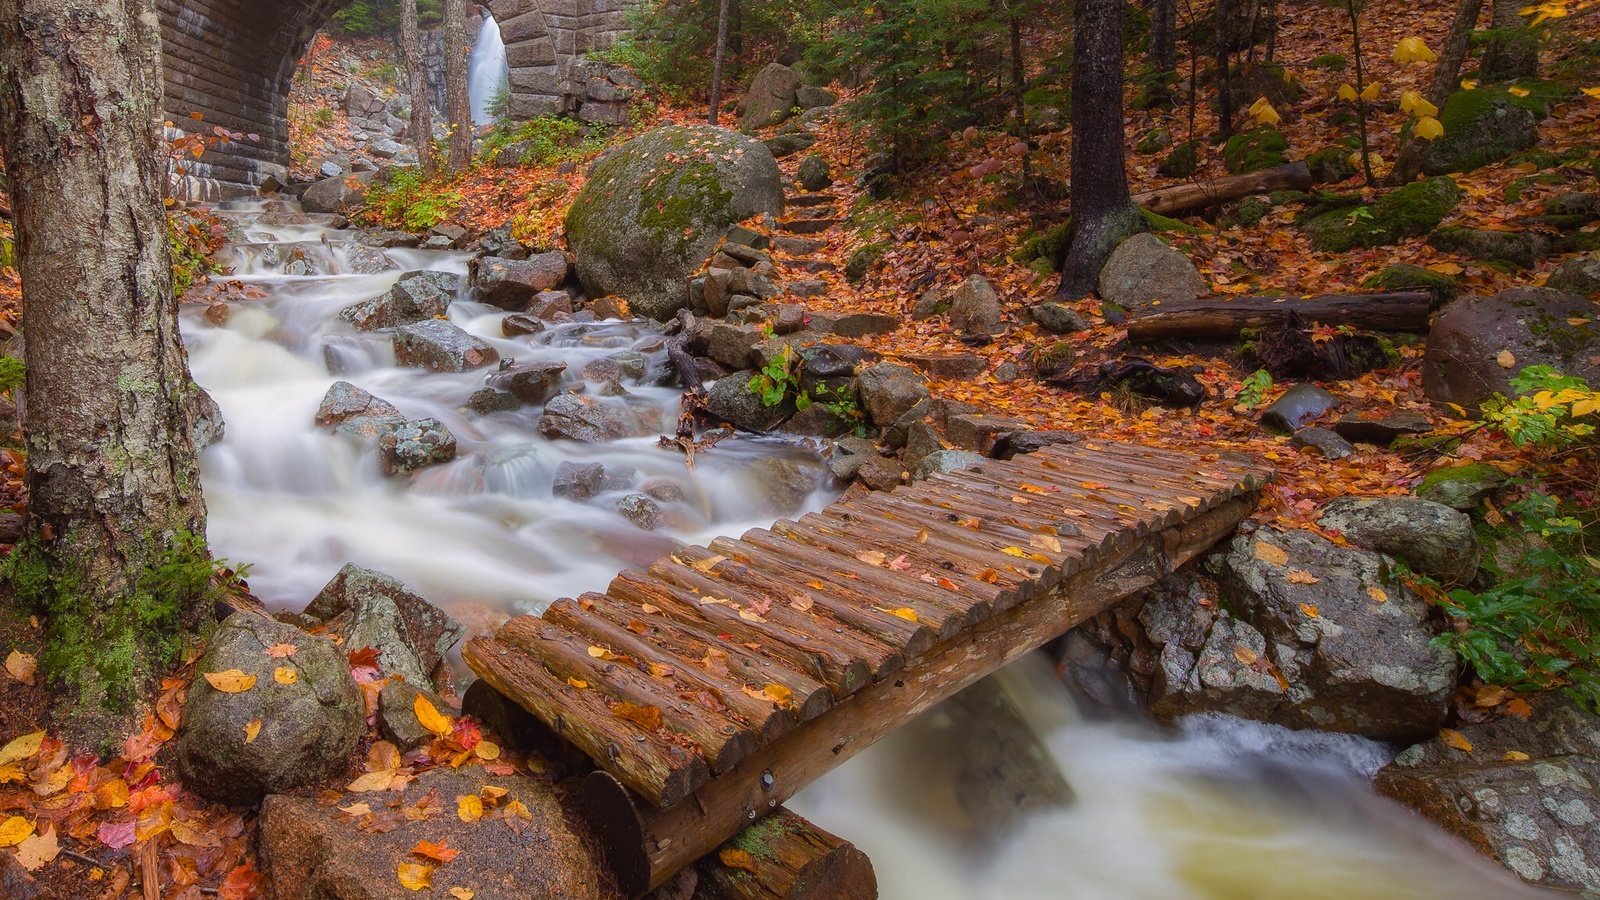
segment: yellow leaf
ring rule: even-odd
[[[1029,556],[1028,552],[1017,546],[1009,546],[1002,549],[1002,552],[1007,555],[1020,558],[1025,558]]]
[[[1317,584],[1320,580],[1310,572],[1306,570],[1292,570],[1288,577],[1288,583],[1306,585]]]
[[[475,893],[471,889],[457,886],[449,889],[450,895],[457,900],[473,900]]]
[[[492,806],[509,793],[509,789],[494,785],[484,785],[479,792],[479,797],[487,803]]]
[[[261,719],[251,719],[244,727],[244,744],[252,743],[258,736],[261,730],[263,723]]]
[[[904,620],[915,623],[919,621],[919,617],[915,610],[907,607],[901,607],[891,611],[893,615]]]
[[[401,885],[412,891],[420,891],[431,887],[431,880],[434,870],[434,866],[408,861],[399,863],[398,870],[398,878]]]
[[[1280,115],[1270,103],[1263,97],[1254,105],[1250,108],[1250,114],[1256,125],[1275,126],[1281,121]]]
[[[1298,604],[1299,611],[1308,618],[1319,618],[1319,610],[1317,606],[1307,603],[1302,603]]]
[[[1600,99],[1600,86],[1595,87],[1587,87],[1581,88],[1581,92],[1588,97],[1595,99]]]
[[[29,871],[35,871],[56,858],[61,853],[56,833],[53,829],[24,839],[17,847],[17,861]]]
[[[1289,560],[1288,552],[1263,540],[1258,540],[1254,545],[1254,554],[1256,558],[1275,566],[1282,566],[1287,564]]]
[[[1477,88],[1479,83],[1477,79],[1465,79],[1460,82],[1460,87],[1464,90],[1473,90]]]
[[[1368,586],[1365,591],[1370,598],[1379,603],[1385,603],[1388,599],[1388,595],[1381,587],[1375,586]]]
[[[880,551],[872,550],[856,554],[857,559],[868,564],[876,566],[883,566],[887,560],[886,554]]]
[[[1510,94],[1516,97],[1521,98],[1529,96],[1530,92],[1528,89],[1518,86],[1512,86],[1507,89]]]
[[[18,762],[32,757],[40,751],[45,734],[44,730],[40,730],[14,739],[0,749],[0,766]]]
[[[426,729],[436,735],[443,736],[449,735],[453,729],[453,724],[450,718],[444,715],[422,694],[418,692],[413,702],[413,710],[420,724]]]
[[[927,527],[919,528],[916,538],[918,543],[926,543],[929,538],[929,533]]]
[[[1595,412],[1597,408],[1597,403],[1596,399],[1591,398],[1578,401],[1572,405],[1571,412],[1572,417],[1580,417],[1589,415]]]
[[[247,674],[237,669],[231,669],[222,672],[204,673],[204,678],[214,689],[226,693],[240,693],[250,690],[256,683],[256,676]]]
[[[499,758],[501,751],[500,746],[488,740],[480,740],[473,748],[475,755],[480,759],[487,761],[492,761]]]
[[[1530,760],[1529,754],[1521,751],[1509,750],[1505,752],[1502,758],[1505,761],[1526,761]]]
[[[1444,135],[1444,129],[1441,122],[1431,115],[1426,115],[1418,119],[1413,134],[1416,138],[1424,140],[1436,140]]]
[[[339,807],[339,810],[349,816],[354,817],[369,815],[372,811],[369,804],[364,802],[347,806]]]
[[[458,803],[457,813],[460,820],[466,823],[472,823],[481,819],[484,811],[483,803],[479,795],[459,795],[457,799]]]
[[[1361,99],[1367,102],[1373,102],[1378,98],[1381,86],[1379,82],[1373,82],[1365,87],[1360,95]]]
[[[1439,113],[1438,108],[1417,92],[1409,90],[1402,93],[1400,104],[1402,111],[1419,118],[1426,117],[1436,117]]]
[[[1515,368],[1517,361],[1515,356],[1510,350],[1503,350],[1496,356],[1496,362],[1503,368],[1508,369]]]
[[[1051,535],[1036,535],[1030,538],[1030,545],[1035,547],[1053,552],[1060,552],[1062,547],[1059,539]]]
[[[290,667],[277,667],[274,671],[274,680],[278,683],[284,685],[293,685],[297,683],[299,679],[298,672],[294,669]]]
[[[609,661],[619,658],[613,652],[599,646],[591,645],[587,647],[587,654],[593,658]],[[715,601],[715,598],[702,598],[701,603],[703,604],[713,602],[727,602],[725,601]]]
[[[1441,262],[1428,265],[1426,268],[1439,273],[1453,276],[1462,274],[1465,270],[1460,265],[1450,262]]]
[[[0,823],[0,848],[16,846],[32,834],[34,826],[31,822],[20,816],[13,816]]]
[[[1440,730],[1439,735],[1441,740],[1448,746],[1464,752],[1470,752],[1474,749],[1471,743],[1461,732],[1446,728]]]
[[[1241,646],[1236,646],[1233,652],[1234,658],[1242,664],[1247,665],[1252,665],[1258,661],[1259,657],[1254,651],[1247,647]]]
[[[774,683],[769,683],[763,687],[762,693],[766,698],[775,704],[781,705],[789,702],[792,698],[792,691],[785,686]]]
[[[516,818],[531,821],[532,817],[531,810],[520,800],[514,799],[506,805],[504,812],[505,818]]]
[[[73,766],[64,765],[45,774],[37,780],[33,787],[34,794],[43,797],[51,796],[65,789],[74,776]]]
[[[220,838],[213,832],[203,828],[196,822],[174,818],[170,826],[170,832],[180,843],[190,846],[206,848],[220,846]]]
[[[374,792],[387,790],[394,778],[394,772],[390,770],[380,770],[363,774],[346,786],[348,791],[357,793]]]
[[[567,679],[567,683],[571,686],[577,689],[587,689],[588,685],[587,681],[580,680],[570,676]]]
[[[1358,95],[1355,89],[1352,85],[1345,83],[1340,86],[1337,93],[1339,99],[1352,102],[1356,100]]]
[[[34,678],[37,668],[37,662],[33,655],[13,649],[5,660],[4,667],[8,674],[17,681],[30,685],[34,684]]]
[[[1395,62],[1400,64],[1413,63],[1426,63],[1435,61],[1438,57],[1426,44],[1422,39],[1413,36],[1404,38],[1397,43],[1393,56]]]

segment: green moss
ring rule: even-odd
[[[1176,144],[1158,166],[1158,173],[1165,177],[1184,178],[1194,175],[1198,168],[1198,150],[1197,143],[1191,140]]]
[[[772,847],[774,841],[789,833],[788,828],[778,816],[769,816],[748,826],[736,835],[731,842],[735,847],[748,853],[755,858],[774,862],[778,859]]]
[[[1169,129],[1162,127],[1155,127],[1146,132],[1137,143],[1135,148],[1138,153],[1148,155],[1156,153],[1171,145],[1172,141]]]
[[[1146,209],[1140,208],[1141,213],[1150,231],[1157,233],[1173,233],[1194,235],[1206,233],[1204,229],[1189,225],[1177,219],[1164,216]]]
[[[1469,172],[1532,147],[1538,138],[1534,114],[1515,97],[1504,89],[1478,88],[1457,91],[1448,98],[1438,117],[1445,135],[1430,143],[1423,168],[1432,175],[1447,172]]]
[[[1045,274],[1054,270],[1055,262],[1060,259],[1067,245],[1070,227],[1070,220],[1058,224],[1042,231],[1037,231],[1025,238],[1023,242],[1010,256],[1013,261],[1029,266],[1038,261],[1043,261],[1050,267]]]
[[[1236,135],[1229,139],[1224,148],[1224,161],[1229,172],[1240,174],[1252,172],[1287,164],[1288,141],[1280,131],[1269,126],[1261,126]]]
[[[1348,67],[1348,61],[1343,55],[1333,53],[1316,56],[1310,63],[1311,67],[1331,71],[1340,71]]]
[[[1305,213],[1301,224],[1310,234],[1317,249],[1332,252],[1343,252],[1357,247],[1368,248],[1392,244],[1406,238],[1427,235],[1452,211],[1465,195],[1463,190],[1448,176],[1439,176],[1414,183],[1385,194],[1370,205],[1329,207],[1328,199]]]
[[[1363,286],[1371,289],[1390,291],[1415,290],[1426,290],[1434,295],[1435,303],[1442,303],[1455,297],[1461,290],[1460,282],[1454,277],[1419,266],[1407,264],[1398,264],[1387,267],[1363,280]]]
[[[1472,508],[1484,497],[1508,481],[1506,474],[1492,466],[1482,463],[1471,463],[1434,470],[1425,477],[1416,490],[1417,496],[1457,508]]]
[[[715,221],[727,220],[734,196],[723,184],[715,164],[701,159],[691,159],[667,173],[660,173],[641,189],[638,225],[656,232],[660,238],[676,235],[679,244],[678,250],[683,253],[694,237],[692,229],[695,222],[709,218]]]
[[[1323,184],[1342,182],[1356,175],[1358,171],[1356,166],[1350,159],[1350,151],[1342,147],[1334,146],[1325,148],[1314,153],[1305,160],[1311,172],[1314,183]]]
[[[1272,211],[1273,205],[1268,199],[1261,197],[1251,197],[1240,200],[1226,216],[1229,221],[1248,227],[1257,225]]]

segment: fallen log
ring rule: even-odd
[[[1386,293],[1336,294],[1302,297],[1276,297],[1266,296],[1210,297],[1182,302],[1172,302],[1131,313],[1127,321],[1129,340],[1140,343],[1184,339],[1231,339],[1243,329],[1302,324],[1344,325],[1374,331],[1427,332],[1435,295],[1424,290]]]
[[[752,825],[697,864],[699,879],[695,900],[830,900],[834,898],[873,900],[878,894],[874,869],[869,858],[856,847],[782,807],[776,813]]]
[[[1181,184],[1137,194],[1132,198],[1136,204],[1156,214],[1171,217],[1180,217],[1217,205],[1250,196],[1280,190],[1308,190],[1312,185],[1312,177],[1306,162],[1295,162],[1257,172]]]

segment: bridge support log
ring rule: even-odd
[[[697,864],[698,884],[695,900],[873,900],[877,895],[877,883],[872,863],[862,851],[781,806],[774,814],[750,826]]]
[[[1074,627],[1122,599],[1147,588],[1228,536],[1256,505],[1257,494],[1243,492],[1189,519],[1112,548],[1054,586],[1049,593],[1015,605],[968,629],[962,638],[909,663],[904,669],[841,700],[828,714],[802,724],[782,739],[757,750],[727,772],[698,786],[686,800],[663,809],[644,803],[604,770],[589,774],[579,790],[579,805],[623,891],[634,897],[666,882],[674,874],[717,850],[730,836],[773,813],[794,794],[869,746],[985,676]]]

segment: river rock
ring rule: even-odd
[[[190,432],[197,452],[223,440],[226,433],[226,425],[221,409],[209,392],[195,385],[185,396],[184,400],[190,424]],[[12,416],[16,415],[14,406]]]
[[[1334,431],[1351,442],[1372,444],[1387,447],[1403,436],[1427,434],[1433,430],[1431,422],[1423,415],[1411,412],[1378,412],[1362,411],[1344,415],[1332,426]]]
[[[587,500],[601,492],[605,472],[602,463],[583,463],[571,461],[564,461],[558,465],[552,485],[552,494],[557,497],[565,497],[575,500]]]
[[[762,501],[763,514],[773,516],[788,516],[798,511],[817,488],[816,476],[810,469],[795,459],[771,456],[756,460],[742,473],[755,493]]]
[[[893,363],[878,363],[861,370],[858,376],[860,393],[863,408],[873,423],[883,427],[891,426],[910,409],[929,397],[929,391],[924,378],[913,369]]]
[[[467,400],[466,407],[473,412],[484,415],[515,410],[521,407],[522,403],[516,396],[508,392],[486,387],[474,391]]]
[[[1445,505],[1414,497],[1346,498],[1335,499],[1324,507],[1319,523],[1323,528],[1340,533],[1353,545],[1387,554],[1408,563],[1414,570],[1446,582],[1465,583],[1476,573],[1479,554],[1472,522],[1464,513]]]
[[[386,293],[342,309],[339,316],[360,331],[371,331],[396,327],[443,316],[460,288],[460,276],[436,271],[418,271],[405,274]]]
[[[602,443],[648,434],[655,430],[652,424],[617,401],[607,402],[591,397],[569,394],[561,394],[548,401],[538,422],[539,431],[549,438],[563,437],[587,443]]]
[[[933,475],[951,472],[973,467],[988,461],[987,457],[974,452],[959,450],[939,450],[924,455],[917,463],[912,471],[912,480],[917,481],[923,480]]]
[[[1057,334],[1072,334],[1087,330],[1090,326],[1081,315],[1063,304],[1048,302],[1035,305],[1030,310],[1031,317],[1042,329]]]
[[[271,900],[411,900],[418,897],[449,897],[448,886],[471,890],[476,900],[525,900],[531,898],[598,900],[612,896],[585,840],[571,830],[552,786],[546,781],[517,775],[491,776],[479,765],[440,767],[423,772],[402,790],[382,794],[383,802],[370,802],[371,815],[352,817],[312,797],[272,795],[262,805],[259,830],[260,868],[269,886]],[[402,886],[395,874],[402,864],[420,861],[412,850],[422,839],[462,851],[457,857],[434,872],[432,890],[416,894]],[[455,797],[483,795],[488,787],[504,792],[479,821],[468,823],[455,816]],[[397,812],[421,808],[427,797],[447,808],[440,814],[411,817]],[[528,817],[506,815],[503,811],[515,800],[528,810]],[[369,795],[351,795],[340,804],[352,804]]]
[[[1585,298],[1546,288],[1514,288],[1492,296],[1463,296],[1446,305],[1435,319],[1423,359],[1423,384],[1426,395],[1435,402],[1473,409],[1492,394],[1512,395],[1510,380],[1523,368],[1534,365],[1548,365],[1565,374],[1581,377],[1593,384],[1600,383],[1600,328],[1595,328],[1595,305]]]
[[[661,526],[663,519],[662,510],[655,500],[644,494],[628,494],[616,502],[616,509],[621,515],[637,527],[646,531],[653,531]]]
[[[437,710],[444,711],[449,708],[440,698],[409,683],[401,681],[391,681],[379,692],[376,716],[379,732],[383,738],[394,744],[403,753],[407,753],[432,741],[435,735],[422,724],[415,713],[415,701],[420,696],[424,696]]]
[[[305,212],[317,214],[351,214],[364,205],[367,192],[376,176],[377,172],[364,172],[348,175],[339,174],[319,181],[308,187],[300,199]]]
[[[768,432],[777,427],[793,410],[793,405],[787,402],[772,406],[765,405],[759,395],[749,389],[748,383],[755,374],[752,370],[740,370],[717,380],[707,393],[707,409],[713,414],[725,420],[740,430],[758,433]]]
[[[743,113],[740,122],[741,129],[751,131],[782,123],[791,116],[797,104],[797,93],[804,83],[800,72],[779,63],[771,63],[757,73],[741,105]]]
[[[1101,298],[1129,310],[1146,308],[1157,303],[1174,303],[1192,300],[1207,291],[1207,283],[1186,255],[1168,246],[1152,233],[1136,234],[1122,242],[1111,255],[1099,274],[1099,291]]]
[[[347,652],[370,648],[377,650],[379,668],[384,674],[403,678],[408,683],[424,689],[435,685],[434,673],[448,679],[447,667],[442,666],[449,652],[465,635],[465,627],[394,578],[382,573],[350,563],[345,565],[306,607],[303,614],[324,624],[330,632],[341,636]]]
[[[1560,264],[1545,283],[1548,288],[1576,295],[1594,298],[1600,295],[1600,251],[1567,260]]]
[[[385,474],[393,476],[406,475],[418,469],[455,460],[457,451],[456,438],[441,421],[430,417],[406,422],[384,432],[378,439],[379,461]]]
[[[1333,430],[1320,427],[1309,427],[1296,430],[1291,439],[1291,445],[1303,449],[1309,448],[1317,450],[1323,457],[1332,460],[1343,459],[1355,453],[1355,448],[1350,442]]]
[[[622,295],[637,314],[665,321],[686,303],[685,283],[714,251],[729,226],[761,214],[777,215],[783,211],[782,178],[772,154],[759,142],[727,130],[703,126],[667,126],[653,130],[610,151],[595,164],[567,216],[567,232],[579,277],[590,296]]]
[[[840,315],[833,320],[832,333],[844,338],[857,338],[875,335],[892,333],[900,328],[903,323],[899,317],[891,314],[870,312],[854,312]]]
[[[1271,431],[1286,434],[1293,433],[1306,423],[1337,407],[1339,400],[1329,392],[1313,384],[1300,383],[1293,386],[1269,406],[1263,413],[1260,420],[1263,427]]]
[[[509,392],[525,404],[540,404],[550,399],[560,387],[567,368],[566,364],[558,361],[517,363],[492,375],[489,380],[489,386]]]
[[[315,421],[318,426],[360,438],[374,438],[406,422],[405,417],[392,405],[347,381],[337,381],[330,387],[317,411]]]
[[[1498,861],[1530,884],[1566,891],[1600,891],[1600,777],[1600,718],[1561,692],[1533,696],[1531,713],[1526,719],[1504,713],[1479,724],[1462,724],[1458,739],[1435,738],[1402,751],[1376,778],[1378,791],[1410,807]]]
[[[475,297],[483,302],[512,311],[524,309],[532,298],[541,292],[557,288],[567,277],[568,263],[564,252],[552,251],[521,259],[486,257],[474,261],[470,270],[471,284]]]
[[[371,275],[398,268],[397,264],[380,248],[367,246],[357,243],[351,243],[346,246],[345,255],[346,264],[345,268],[346,274]]]
[[[431,319],[400,327],[392,338],[397,363],[402,366],[422,368],[437,372],[463,372],[489,365],[499,360],[499,354],[492,346],[450,322],[438,319]]]
[[[998,296],[991,283],[981,275],[971,275],[950,293],[947,314],[952,327],[965,334],[991,334],[1002,330],[1002,309]]]
[[[251,689],[231,694],[218,690],[203,677],[196,678],[188,696],[174,744],[174,760],[186,788],[206,798],[239,806],[252,805],[269,793],[291,790],[342,772],[365,727],[365,709],[344,654],[330,639],[311,635],[247,609],[232,614],[216,628],[196,669],[202,675],[237,670],[256,679]],[[268,657],[267,648],[282,644],[298,647],[292,657]],[[291,668],[299,677],[291,684],[280,683],[273,675],[278,667]],[[253,741],[244,741],[246,725],[258,721],[261,729]]]

